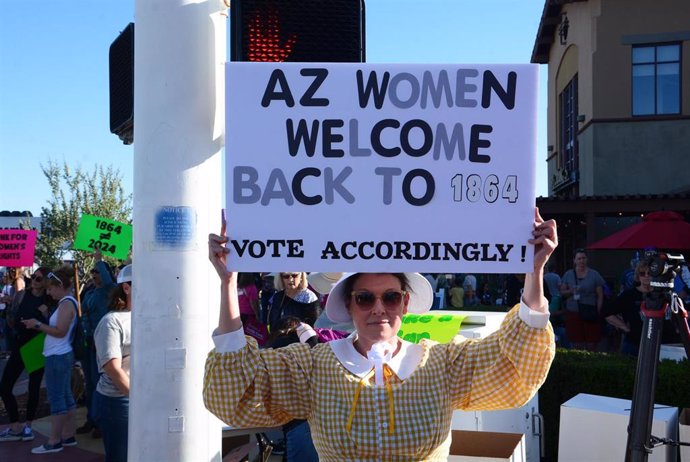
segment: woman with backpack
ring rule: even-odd
[[[78,308],[76,299],[72,296],[73,276],[72,268],[63,267],[47,274],[47,292],[54,300],[58,300],[57,308],[50,317],[47,324],[36,319],[22,320],[24,327],[46,333],[43,353],[45,360],[45,380],[51,414],[51,429],[48,442],[31,450],[33,454],[43,454],[59,452],[63,450],[63,446],[76,446],[75,431],[75,422],[76,406],[71,389],[71,373],[74,362],[74,356],[71,342],[78,316]]]

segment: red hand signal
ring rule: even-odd
[[[269,11],[266,18],[258,11],[254,17],[248,24],[249,33],[248,54],[248,61],[257,62],[282,62],[286,60],[291,53],[296,42],[296,36],[292,35],[281,44],[280,29],[280,21],[274,11]]]

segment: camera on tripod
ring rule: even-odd
[[[652,279],[650,284],[653,291],[669,291],[673,289],[673,282],[676,275],[680,269],[680,266],[685,263],[684,258],[682,254],[674,254],[652,251],[646,251],[644,255],[643,259],[647,264],[648,270]]]

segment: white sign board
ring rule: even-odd
[[[533,250],[526,242],[531,236],[535,202],[536,107],[538,74],[536,65],[467,65],[268,63],[232,62],[226,68],[226,203],[230,252],[229,267],[241,271],[343,271],[388,272],[396,271],[502,273],[531,271]]]

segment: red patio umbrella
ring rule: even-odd
[[[680,214],[672,211],[660,211],[647,214],[641,222],[626,228],[588,246],[589,249],[641,249],[649,247],[670,250],[681,250],[690,249],[690,223],[686,222]]]

